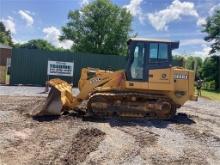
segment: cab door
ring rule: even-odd
[[[132,42],[129,46],[129,54],[128,65],[126,70],[127,76],[127,80],[130,81],[137,81],[142,82],[147,80],[148,76],[146,73],[147,73],[146,64],[146,43],[142,42]]]
[[[126,84],[126,88],[135,89],[148,89],[148,82],[147,84],[148,78],[148,70],[146,66],[147,47],[147,43],[145,42],[132,42],[129,46],[129,50],[128,55],[129,59],[128,60],[128,65],[126,71],[126,80],[127,78]]]
[[[149,42],[149,49],[148,53],[149,53],[147,61],[147,68],[149,76],[148,82],[149,88],[149,89],[156,90],[171,90],[173,89],[173,85],[171,81],[172,74],[171,63],[171,52],[170,45],[169,43],[155,42]]]

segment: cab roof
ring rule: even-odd
[[[131,38],[127,41],[139,41],[152,42],[170,42],[168,43],[172,42],[173,42],[173,41],[166,39],[150,38],[143,38],[139,37],[141,38]]]
[[[162,39],[150,38],[144,38],[139,37],[135,38],[130,38],[127,42],[128,44],[133,41],[137,41],[148,42],[158,42],[167,43],[171,43],[171,47],[172,49],[176,49],[179,48],[179,41],[174,41],[166,39]]]

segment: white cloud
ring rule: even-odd
[[[81,7],[84,6],[88,5],[90,2],[90,0],[81,0],[80,5]]]
[[[44,38],[49,42],[56,47],[60,48],[69,49],[70,49],[73,44],[73,41],[69,40],[60,41],[59,38],[59,37],[61,34],[60,30],[57,28],[53,26],[51,26],[43,29],[43,33],[47,34],[46,35]]]
[[[209,43],[211,42],[206,42],[205,40],[197,38],[198,39],[193,39],[181,40],[180,45],[181,46],[192,46],[197,45],[195,46],[200,46],[200,49],[199,49],[195,51],[188,52],[188,54],[195,56],[201,56],[199,57],[204,58],[208,56],[211,49],[210,44],[213,42]],[[180,53],[180,55],[185,55],[185,53]]]
[[[126,11],[129,11],[130,12],[132,16],[137,17],[138,17],[139,21],[142,23],[144,22],[145,16],[142,11],[141,6],[141,4],[143,0],[131,0],[129,4],[127,5],[122,6],[128,10]]]
[[[8,30],[13,34],[17,33],[16,32],[16,26],[13,18],[9,16],[7,17],[9,18],[5,19],[4,18],[0,21],[2,21],[6,28],[6,30]]]
[[[200,45],[202,46],[202,47],[201,51],[195,51],[193,54],[193,55],[202,57],[203,58],[207,57],[208,56],[211,49],[209,45],[205,44]]]
[[[174,50],[172,53],[173,55],[188,56],[186,55],[198,56],[202,58],[203,59],[204,59],[209,56],[209,53],[211,49],[209,45],[207,44],[202,44],[201,47],[201,49],[196,51],[189,51],[181,50],[183,51],[178,50]]]
[[[22,40],[18,39],[18,40],[14,38],[12,38],[13,43],[18,44],[16,43],[23,44],[24,44],[28,42],[27,40]]]
[[[26,10],[19,10],[19,12],[18,12],[22,19],[25,20],[27,26],[29,26],[33,25],[34,21],[33,17],[31,16],[31,12]]]
[[[181,40],[180,44],[181,46],[185,46],[198,45],[207,44],[207,42],[202,39],[188,39],[186,40]]]
[[[216,10],[220,9],[220,3],[218,4],[213,6],[209,11],[209,15],[212,16]]]
[[[198,18],[199,18],[198,12],[197,12],[195,8],[194,3],[190,2],[181,2],[178,0],[174,0],[171,4],[171,5],[167,7],[167,8],[154,13],[150,13],[148,14],[148,18],[150,22],[155,29],[159,31],[168,29],[168,24],[174,21],[179,20],[180,20],[182,16],[192,16]]]
[[[197,26],[202,26],[206,24],[207,23],[206,18],[202,17],[199,17],[197,21]]]
[[[25,10],[23,11],[27,13],[31,15],[34,14],[28,10]]]
[[[131,0],[129,4],[124,6],[123,7],[127,9],[133,16],[136,16],[142,13],[140,5],[142,4],[140,3],[144,0]]]

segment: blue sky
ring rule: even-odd
[[[113,3],[126,8],[133,16],[132,28],[133,32],[139,34],[137,36],[153,38],[166,38],[174,40],[180,40],[180,49],[176,51],[176,53],[185,55],[186,54],[192,54],[204,56],[209,52],[209,44],[203,41],[205,34],[201,32],[201,25],[205,23],[205,18],[213,13],[215,9],[220,7],[220,0],[112,0]],[[67,21],[67,15],[69,11],[79,9],[93,0],[0,0],[0,19],[12,33],[13,39],[16,42],[25,42],[31,39],[43,38],[47,40],[55,46],[67,48],[71,46],[72,42],[68,41],[61,42],[57,39],[61,33],[60,29]]]

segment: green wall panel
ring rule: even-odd
[[[76,87],[80,76],[81,68],[86,67],[92,67],[104,69],[112,68],[114,70],[123,69],[126,63],[126,59],[124,56],[106,55],[91,54],[66,52],[52,51],[33,50],[27,49],[13,49],[12,54],[12,60],[10,84],[13,85],[23,84],[24,85],[33,85],[40,86],[44,85],[46,80],[48,79],[47,74],[47,61],[50,60],[55,61],[74,62],[74,77],[54,76],[50,76],[50,78],[58,77],[67,81],[71,83],[72,81]]]

